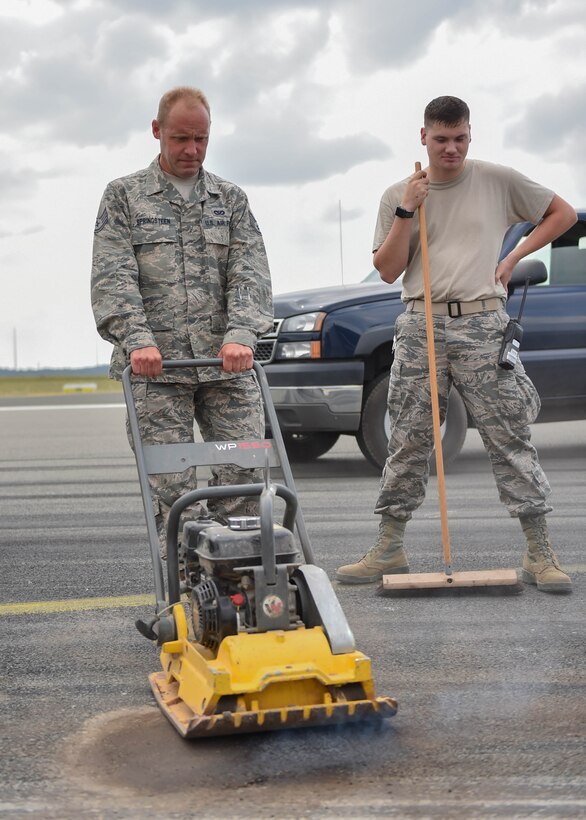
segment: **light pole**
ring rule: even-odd
[[[342,223],[342,204],[340,198],[339,203],[339,234],[340,256],[341,276],[341,280],[342,286],[344,283],[344,273],[343,250]]]

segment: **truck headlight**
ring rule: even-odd
[[[312,358],[312,345],[317,344],[310,341],[305,342],[292,342],[282,343],[277,345],[276,356],[277,359],[289,359]]]
[[[326,314],[320,311],[316,311],[289,317],[283,320],[281,325],[280,332],[313,332],[320,331]]]

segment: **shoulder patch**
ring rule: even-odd
[[[98,233],[104,229],[108,223],[108,214],[105,206],[103,210],[96,219],[94,233]]]

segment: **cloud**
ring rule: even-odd
[[[9,70],[13,70],[18,63],[19,57],[24,47],[30,47],[33,38],[30,36],[34,30],[31,26],[18,20],[3,18],[0,27],[0,72]]]
[[[238,113],[262,104],[263,95],[308,73],[312,61],[328,40],[327,17],[308,4],[237,3],[222,6],[222,18],[209,4],[173,3],[125,3],[122,15],[118,4],[86,4],[79,7],[60,0],[67,13],[41,27],[30,24],[10,24],[0,71],[0,101],[5,117],[10,118],[14,133],[27,132],[60,144],[117,146],[126,143],[132,133],[149,126],[160,94],[174,85],[194,84],[208,92],[214,110],[237,126]],[[217,37],[209,26],[202,31],[202,22],[213,17]],[[156,19],[163,7],[166,12],[160,22]],[[20,42],[16,49],[10,40]]]
[[[448,6],[435,0],[420,0],[416,3],[390,2],[379,0],[357,3],[351,0],[341,4],[340,18],[345,50],[352,68],[364,72],[387,66],[402,66],[407,61],[414,61],[424,51],[436,27],[459,6],[455,0]]]
[[[112,21],[102,18],[97,9],[87,8],[81,11],[75,10],[41,28],[29,25],[20,29],[24,34],[17,61],[2,77],[0,99],[5,117],[10,118],[13,134],[25,133],[32,142],[49,140],[53,143],[80,145],[124,145],[132,131],[151,121],[153,104],[150,89],[150,73],[153,69],[149,62],[156,53],[158,61],[168,58],[169,46],[163,34],[144,21],[127,18]],[[146,82],[141,82],[141,73]]]
[[[337,20],[349,67],[364,72],[387,66],[400,67],[424,54],[437,28],[446,22],[465,27],[490,19],[504,26],[519,18],[528,19],[542,3],[519,0],[496,0],[489,4],[476,0],[455,0],[447,7],[432,0],[408,4],[394,0],[326,0],[319,4],[305,0],[227,0],[220,5],[186,0],[126,0],[124,4],[112,0],[78,3],[73,0],[57,0],[64,13],[42,25],[7,19],[0,39],[0,104],[14,135],[26,135],[31,146],[40,147],[44,141],[62,145],[115,147],[125,145],[134,133],[148,130],[160,95],[175,84],[200,85],[210,97],[213,117],[223,135],[215,141],[213,153],[228,176],[232,175],[247,183],[267,185],[322,179],[362,163],[390,156],[382,141],[363,133],[321,137],[329,106],[327,85],[317,85],[315,65],[332,44],[333,22]],[[558,2],[541,10],[562,20]]]
[[[105,68],[114,67],[116,71],[133,74],[136,66],[138,69],[137,83],[139,80],[142,67],[154,58],[158,62],[167,60],[171,55],[172,45],[162,31],[157,31],[151,23],[143,20],[130,17],[124,17],[109,22],[101,26],[96,44],[94,61]]]
[[[132,133],[149,127],[160,93],[172,85],[192,82],[204,88],[211,99],[213,115],[225,130],[229,126],[238,137],[227,138],[228,168],[235,168],[238,177],[249,183],[268,184],[295,179],[297,172],[286,160],[294,153],[302,180],[319,179],[385,153],[375,139],[366,135],[327,140],[314,136],[320,124],[302,115],[271,123],[271,110],[294,77],[300,99],[309,93],[303,74],[328,38],[326,19],[313,12],[292,14],[286,21],[273,14],[259,30],[249,21],[247,31],[237,31],[234,21],[223,21],[220,25],[221,46],[205,43],[202,49],[189,48],[189,32],[178,45],[179,60],[158,89],[152,81],[158,63],[169,59],[166,36],[142,19],[126,17],[113,21],[96,18],[92,8],[80,13],[73,32],[72,23],[59,19],[46,26],[56,35],[48,38],[50,44],[31,46],[36,33],[31,26],[24,27],[32,41],[28,56],[21,56],[17,69],[4,76],[0,96],[4,113],[13,125],[13,133],[26,133],[31,143],[72,144],[79,147],[102,145],[110,147],[125,144]],[[301,132],[305,132],[301,145],[295,145]]]
[[[21,230],[9,231],[11,230],[0,229],[0,239],[11,238],[17,236],[26,236],[35,234],[41,232],[45,229],[44,226],[37,224],[38,225],[33,225]]]
[[[158,0],[124,0],[124,10],[130,13],[143,15],[151,19],[158,19],[176,29],[200,22],[226,17],[233,17],[245,22],[250,21],[257,23],[259,15],[274,12],[283,13],[288,11],[307,8],[313,10],[316,5],[315,0],[224,0],[220,3],[211,3],[206,0],[167,0],[163,3]],[[112,15],[120,15],[120,0],[102,0],[102,7]],[[75,5],[75,0],[57,0],[61,5],[68,6]],[[326,8],[332,4],[333,0],[321,0],[320,5]]]
[[[582,0],[530,0],[499,0],[488,4],[483,0],[477,0],[467,8],[465,6],[458,17],[458,21],[467,23],[472,29],[477,24],[479,15],[509,35],[529,40],[533,40],[554,34],[558,36],[563,29],[575,30],[586,21],[586,8]],[[583,34],[579,35],[583,42]]]
[[[212,150],[213,162],[221,176],[238,179],[242,184],[275,185],[292,183],[297,184],[326,178],[334,174],[342,173],[357,165],[368,161],[387,158],[390,154],[388,146],[381,140],[369,134],[363,133],[327,138],[319,136],[317,123],[304,114],[301,106],[292,103],[289,108],[276,114],[267,113],[263,119],[252,122],[241,121],[236,132],[218,139]]]
[[[586,84],[577,87],[565,88],[557,94],[548,94],[542,95],[531,101],[520,118],[506,129],[505,136],[513,144],[531,153],[549,155],[553,158],[571,162],[573,157],[577,160],[581,158],[586,140]]]
[[[337,6],[347,60],[354,70],[366,73],[374,70],[391,67],[401,68],[420,59],[427,51],[431,41],[440,26],[448,25],[453,33],[468,29],[474,30],[487,25],[493,26],[505,34],[521,38],[535,39],[566,26],[574,26],[585,19],[586,11],[583,0],[496,0],[453,0],[448,4],[428,0],[406,3],[402,0],[364,0],[358,3],[353,0],[342,0]],[[457,60],[457,51],[453,50],[445,59]]]
[[[38,189],[39,176],[36,171],[28,167],[22,168],[17,170],[4,161],[0,161],[0,176],[2,180],[2,184],[0,187],[0,202],[10,203],[19,200],[25,200],[34,196]]]
[[[203,38],[197,29],[190,30],[179,43],[180,57],[172,73],[166,79],[168,85],[193,84],[203,88],[210,99],[213,119],[236,122],[240,114],[265,106],[282,94],[286,96],[289,85],[298,88],[313,84],[312,65],[316,58],[326,46],[329,38],[328,18],[320,10],[296,11],[284,14],[268,13],[261,22],[253,12],[242,22],[234,17],[227,17],[214,21],[213,27],[208,27]],[[193,41],[200,43],[197,49],[193,48]]]
[[[68,175],[70,171],[66,166],[46,168],[41,170],[28,166],[17,168],[14,163],[10,154],[0,152],[0,177],[2,181],[0,188],[0,203],[8,203],[22,202],[33,199],[39,191],[39,183],[44,180],[57,178]],[[11,214],[5,213],[4,220],[8,218]]]
[[[126,144],[134,133],[148,131],[160,95],[175,84],[200,85],[210,97],[214,126],[211,154],[220,174],[240,179],[245,184],[271,185],[324,179],[365,162],[388,158],[390,150],[377,138],[365,133],[323,134],[331,108],[330,89],[316,79],[316,65],[335,42],[343,46],[347,70],[364,73],[389,66],[400,68],[423,57],[440,25],[449,25],[456,31],[486,23],[530,37],[547,25],[571,26],[573,14],[584,17],[582,0],[544,3],[540,0],[455,0],[448,6],[429,0],[408,4],[394,0],[326,0],[319,4],[305,0],[226,0],[219,5],[189,0],[143,0],[57,1],[64,13],[40,25],[4,18],[0,36],[0,103],[14,138],[25,137],[30,148],[42,148],[43,144],[118,147]]]

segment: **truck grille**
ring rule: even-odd
[[[275,340],[261,339],[257,344],[254,359],[262,364],[265,363],[270,362],[273,356],[275,344]]]
[[[255,360],[262,364],[272,361],[273,357],[277,338],[282,319],[275,319],[273,323],[273,329],[258,341],[255,352]]]

